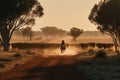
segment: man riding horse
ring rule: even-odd
[[[65,40],[62,40],[60,48],[61,49],[61,53],[65,52],[66,46],[65,42],[63,41]]]

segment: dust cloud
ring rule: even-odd
[[[47,43],[54,43],[61,44],[61,41],[64,40],[67,45],[68,43],[69,47],[68,45],[65,51],[66,52],[61,53],[61,51],[60,47],[56,48],[48,48],[43,50],[43,56],[47,56],[45,57],[50,56],[70,56],[77,55],[79,52],[80,50],[81,49],[75,46],[70,45],[70,44],[74,44],[78,42],[76,41],[77,42],[73,41],[73,38],[69,36],[60,36],[62,37],[58,36],[60,37],[56,36],[58,37],[48,38],[44,36],[44,39],[43,37],[42,42]]]
[[[43,50],[44,52],[43,56],[47,56],[45,57],[50,56],[70,56],[77,55],[79,52],[80,50],[76,47],[70,46],[66,48],[65,52],[61,53],[61,52],[60,48],[50,48]]]

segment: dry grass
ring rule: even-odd
[[[67,48],[66,52],[62,54],[61,54],[59,49],[57,48],[46,49],[42,50],[38,49],[31,50],[33,49],[27,50],[19,50],[11,51],[7,53],[0,52],[1,53],[0,56],[3,58],[0,58],[6,60],[5,63],[4,61],[0,61],[1,62],[3,63],[1,65],[0,63],[1,68],[0,66],[0,73],[4,73],[4,72],[8,71],[17,66],[22,65],[26,63],[35,56],[38,56],[39,55],[43,57],[60,56],[73,56],[75,57],[77,61],[79,61],[78,65],[77,66],[78,72],[80,69],[80,71],[82,70],[90,79],[91,80],[120,80],[120,56],[114,56],[116,55],[114,51],[112,50],[106,50],[107,56],[107,58],[94,58],[95,55],[98,50],[99,49],[91,49],[83,50],[79,48],[73,47],[74,46]],[[6,61],[9,60],[11,61]]]
[[[81,60],[80,58],[80,61],[77,66],[78,71],[81,71],[82,69],[83,74],[84,72],[86,76],[87,74],[87,77],[91,80],[120,80],[120,56],[116,56],[116,54],[112,52],[111,54],[110,51],[107,51],[107,58],[97,58],[93,57],[89,58],[91,57],[85,59],[85,58]]]
[[[33,52],[26,50],[28,51],[24,50],[16,50],[16,51],[2,52],[0,52],[0,73],[3,73],[12,69],[19,65],[22,65],[26,63],[35,56],[36,56]]]
[[[79,37],[78,40],[78,42],[83,43],[88,43],[92,42],[99,43],[113,43],[111,38],[109,37]]]
[[[89,33],[85,34],[86,35],[83,34],[79,37],[78,37],[76,42],[74,42],[71,36],[62,36],[50,37],[38,36],[34,36],[31,42],[28,38],[24,38],[21,36],[15,36],[14,34],[11,40],[11,43],[19,42],[23,42],[36,43],[48,43],[48,40],[50,44],[51,42],[54,43],[52,42],[56,43],[60,43],[62,39],[63,40],[64,40],[68,43],[87,43],[91,42],[100,43],[112,43],[112,39],[108,36],[101,35],[103,36],[100,35],[102,34],[97,34],[99,35],[95,36],[96,33],[93,34],[92,32],[91,37]]]

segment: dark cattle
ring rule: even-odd
[[[89,43],[81,43],[80,46],[83,50],[87,49],[89,45],[87,44]]]
[[[105,50],[106,49],[111,49],[114,45],[115,44],[106,43],[108,44],[103,44]]]
[[[96,43],[97,47],[101,49],[101,48],[105,49],[109,49],[113,47],[114,45],[115,44],[107,43],[97,43],[97,45]]]
[[[97,43],[88,43],[88,46],[94,48],[95,48],[96,44]]]
[[[42,48],[40,49],[47,48],[52,48],[50,47],[55,48],[59,47],[59,44],[49,43],[15,43],[11,44],[13,49],[19,48],[17,49],[23,49],[36,48]]]
[[[96,43],[96,45],[99,49],[103,48],[103,47],[102,43]]]

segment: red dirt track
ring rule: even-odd
[[[73,55],[73,57],[71,56],[56,56],[44,57],[38,56],[32,59],[32,60],[25,64],[20,66],[18,66],[15,68],[3,74],[0,74],[0,80],[88,80],[82,73],[77,71],[76,66],[77,61],[76,60]]]

